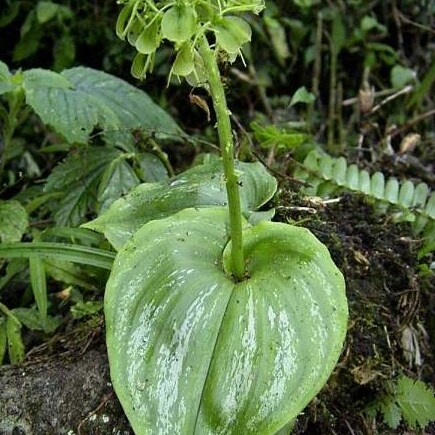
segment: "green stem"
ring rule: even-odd
[[[238,177],[235,170],[234,157],[234,146],[230,120],[230,112],[228,109],[225,94],[217,61],[215,52],[211,49],[205,36],[203,36],[199,49],[204,63],[217,120],[217,124],[226,182],[230,220],[230,229],[232,265],[232,271],[236,280],[241,281],[245,275],[245,271],[242,241],[242,217],[238,181]]]

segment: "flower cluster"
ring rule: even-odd
[[[192,83],[201,83],[203,74],[201,59],[196,48],[199,40],[207,33],[213,32],[215,45],[218,50],[228,53],[230,59],[234,59],[240,52],[241,48],[251,37],[251,29],[249,24],[236,14],[247,12],[259,13],[264,7],[264,0],[120,0],[119,3],[124,5],[119,15],[116,28],[117,34],[121,39],[127,38],[128,42],[136,48],[137,52],[132,65],[132,74],[137,78],[143,79],[148,71],[152,70],[156,51],[164,39],[173,43],[177,55],[171,70],[171,74],[185,77]]]

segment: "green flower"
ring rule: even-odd
[[[137,52],[132,65],[132,75],[143,80],[146,76],[147,72],[152,71],[155,53],[164,39],[173,45],[177,54],[170,73],[179,76],[189,77],[188,81],[198,83],[202,74],[200,70],[202,63],[198,61],[197,42],[204,35],[208,33],[214,33],[215,50],[227,52],[229,59],[234,60],[241,52],[242,46],[250,41],[252,31],[247,21],[237,15],[248,12],[259,13],[264,7],[264,0],[195,0],[191,1],[179,0],[174,1],[168,0],[159,1],[147,0],[121,0],[117,3],[123,5],[118,17],[116,29],[118,37],[127,41],[136,48]]]

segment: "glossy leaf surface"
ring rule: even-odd
[[[278,223],[263,222],[253,227],[247,224],[244,233],[244,247],[249,278],[236,285],[224,270],[229,266],[229,255],[226,208],[214,207],[184,210],[168,218],[150,222],[143,226],[118,253],[106,290],[105,308],[108,349],[113,385],[136,434],[274,434],[298,415],[325,383],[338,359],[346,330],[347,310],[343,277],[332,261],[326,248],[307,230]]]
[[[102,232],[114,247],[118,249],[145,223],[151,220],[164,218],[185,208],[194,207],[226,206],[227,198],[221,163],[219,161],[208,165],[203,165],[195,167],[166,182],[141,184],[130,192],[127,196],[114,202],[107,212],[103,214],[95,220],[85,224],[84,227]],[[260,163],[249,163],[237,162],[237,168],[240,172],[240,190],[243,211],[253,211],[270,200],[276,190],[276,181]]]

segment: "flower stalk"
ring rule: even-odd
[[[238,281],[244,280],[245,275],[245,270],[242,241],[242,218],[238,180],[238,176],[235,169],[234,158],[234,144],[230,120],[230,112],[228,108],[215,51],[210,48],[207,38],[204,35],[199,45],[199,52],[203,60],[214,108],[216,114],[219,139],[223,163],[226,186],[228,200],[230,229],[232,266],[232,271],[234,278]]]

